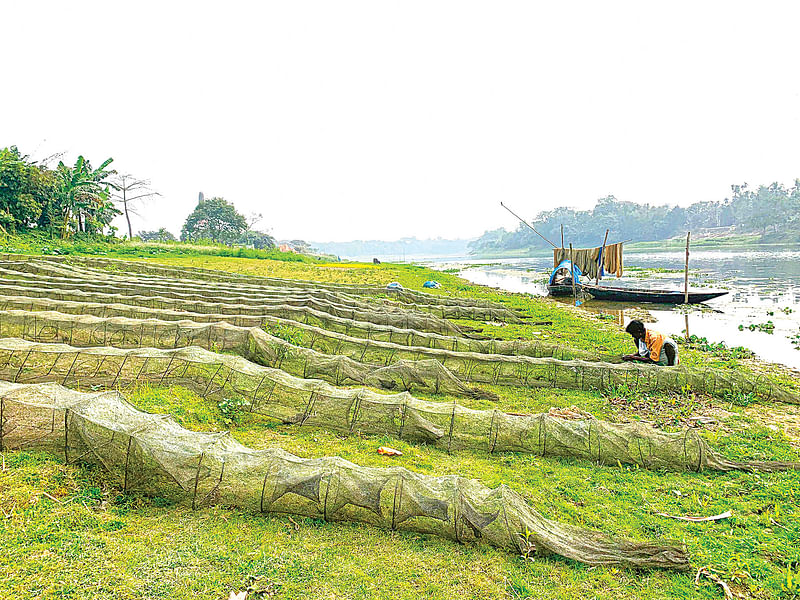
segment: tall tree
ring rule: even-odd
[[[161,195],[160,193],[151,189],[149,180],[139,179],[129,174],[119,174],[111,181],[111,186],[113,190],[112,197],[117,203],[122,205],[124,215],[126,219],[128,228],[128,240],[133,238],[130,214],[139,215],[136,211],[136,204]]]
[[[58,187],[56,191],[57,204],[60,210],[62,238],[69,237],[70,225],[77,232],[90,230],[97,226],[103,227],[108,224],[115,214],[121,214],[110,202],[110,186],[106,180],[116,172],[107,168],[114,161],[110,157],[95,170],[81,154],[72,168],[60,161],[57,167]]]
[[[30,161],[28,156],[22,155],[15,146],[0,149],[0,227],[13,231],[32,227],[36,225],[42,216],[44,210],[51,200],[55,189],[55,174],[44,165]]]
[[[188,217],[181,231],[181,241],[208,239],[213,241],[228,244],[233,244],[248,227],[245,217],[237,211],[233,205],[220,197],[214,197],[200,200],[194,210]]]

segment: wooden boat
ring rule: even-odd
[[[609,301],[640,303],[683,304],[685,300],[685,295],[683,291],[663,290],[602,286],[585,284],[579,287],[584,291],[592,295],[595,299]],[[697,304],[725,295],[728,291],[709,291],[705,292],[689,291],[689,304]]]

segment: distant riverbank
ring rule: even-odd
[[[691,238],[690,243],[690,248],[704,249],[743,248],[768,251],[777,248],[783,249],[790,245],[800,248],[800,235],[795,243],[788,243],[784,241],[772,242],[761,241],[762,237],[757,234],[742,234],[737,235]],[[629,242],[625,244],[625,251],[647,251],[651,252],[666,251],[673,251],[684,248],[686,241],[685,236],[681,236],[664,240]],[[479,253],[470,254],[470,258],[479,259],[484,258],[491,259],[539,257],[548,256],[552,253],[550,248],[520,248],[516,249],[491,252],[483,251]]]

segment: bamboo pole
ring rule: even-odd
[[[687,232],[686,244],[685,265],[685,304],[689,304],[688,272],[689,264],[689,252],[690,236],[690,232]]]
[[[685,279],[685,289],[684,302],[687,306],[689,303],[688,271],[689,265],[689,254],[690,232],[687,232],[685,262],[685,271],[684,275]],[[685,314],[685,333],[687,344],[690,336],[689,327],[688,311]]]
[[[561,248],[563,251],[564,247],[564,228],[562,223],[560,227],[561,229]]]
[[[569,246],[570,251],[571,273],[573,293],[573,297],[574,305],[577,306],[577,290],[575,278],[575,274],[574,255],[572,243],[570,243]]]
[[[501,201],[500,205],[513,215],[520,221],[529,228],[541,238],[551,245],[554,249],[558,247],[550,241],[550,240],[546,238],[534,228],[530,224],[520,217],[508,207]]]
[[[598,265],[598,269],[596,281],[596,284],[599,284],[601,270],[604,263],[604,250],[606,246],[607,240],[609,233],[609,229],[606,229],[605,235],[603,243],[599,257],[599,259],[602,258],[602,262]]]

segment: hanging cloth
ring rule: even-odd
[[[607,244],[605,247],[589,248],[573,248],[574,264],[588,279],[596,279],[598,275],[603,276],[607,273],[615,274],[619,278],[623,273],[623,263],[622,259],[623,243]],[[570,248],[554,248],[554,269],[564,260],[570,261]]]
[[[612,244],[606,245],[603,258],[603,267],[605,273],[612,273],[616,275],[616,277],[621,277],[623,273],[623,244],[621,243]]]
[[[598,274],[598,256],[601,249],[595,248],[573,249],[572,251],[574,258],[570,256],[570,250],[567,248],[556,248],[554,251],[554,269],[564,260],[569,261],[574,259],[574,264],[584,275],[590,279],[596,278]]]

